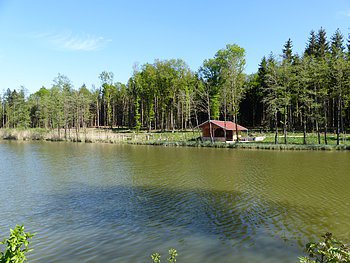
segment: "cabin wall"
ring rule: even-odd
[[[214,141],[232,141],[233,139],[233,131],[226,131],[226,140],[225,137],[225,133],[224,129],[221,128],[216,126],[217,125],[212,125],[212,134]],[[206,126],[202,127],[202,139],[205,140],[211,140],[210,127],[210,126],[208,123]]]
[[[208,127],[204,127],[202,130],[202,137],[210,137],[211,136],[210,133],[209,125]]]

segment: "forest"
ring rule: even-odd
[[[115,82],[113,72],[104,71],[99,75],[100,85],[88,87],[84,84],[76,89],[67,76],[60,74],[54,79],[52,87],[42,87],[35,93],[29,95],[24,87],[14,90],[4,88],[1,96],[0,121],[0,128],[34,128],[57,129],[59,134],[61,130],[74,129],[78,130],[90,127],[108,127],[155,131],[169,131],[193,129],[201,123],[209,119],[231,120],[252,129],[275,133],[275,143],[279,134],[283,134],[285,144],[289,132],[303,132],[306,145],[306,133],[317,133],[318,143],[327,144],[327,133],[335,133],[338,145],[342,134],[346,134],[350,119],[350,40],[345,38],[338,29],[328,39],[326,30],[321,28],[317,31],[311,31],[304,51],[300,54],[293,52],[293,44],[291,39],[286,40],[280,55],[269,54],[262,58],[257,72],[249,75],[244,73],[246,62],[244,48],[232,43],[220,50],[211,58],[205,60],[197,71],[192,71],[182,59],[156,60],[152,63],[134,66],[132,75],[126,83]]]

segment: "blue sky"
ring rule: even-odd
[[[186,61],[192,70],[197,70],[204,60],[213,57],[216,52],[227,44],[237,44],[246,49],[246,73],[255,72],[262,57],[271,53],[280,54],[284,44],[288,38],[292,39],[295,52],[302,53],[311,30],[318,30],[322,25],[330,37],[338,27],[347,39],[350,28],[350,0],[296,0],[292,1],[252,0],[212,0],[168,0],[58,0],[0,0],[0,93],[7,88],[16,89],[22,85],[31,93],[37,91],[43,86],[50,88],[55,77],[60,73],[69,77],[75,88],[79,88],[84,82],[90,89],[93,84],[100,86],[98,76],[104,70],[113,72],[115,81],[126,83],[132,73],[134,64],[152,63],[156,59],[180,58]]]

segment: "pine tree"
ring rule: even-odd
[[[316,56],[317,52],[317,41],[315,31],[312,30],[310,33],[310,36],[308,40],[307,46],[305,50],[305,54],[307,54],[309,56]]]
[[[347,48],[347,56],[350,57],[350,34],[348,34],[347,45],[346,44]]]
[[[337,139],[337,145],[341,144],[340,143],[340,131],[344,132],[343,121],[343,105],[346,85],[347,79],[347,75],[348,69],[346,64],[345,57],[343,51],[344,50],[343,43],[343,37],[338,28],[330,40],[332,40],[331,45],[331,52],[332,56],[331,63],[331,79],[332,91],[335,101],[337,111],[336,116],[336,120],[337,125],[336,129]]]
[[[261,115],[262,113],[261,120],[262,124],[264,125],[266,122],[266,106],[265,108],[263,97],[265,96],[267,88],[267,60],[265,56],[264,56],[261,61],[259,65],[258,71],[257,75],[258,75],[257,79],[259,87],[258,90],[261,95],[262,99],[261,100],[262,106],[262,110]]]
[[[273,54],[270,54],[269,59],[268,57],[267,67],[266,82],[267,86],[266,90],[266,94],[264,98],[264,102],[266,103],[267,107],[267,111],[269,112],[270,116],[272,116],[274,121],[275,139],[275,144],[278,144],[278,115],[280,107],[279,93],[280,93],[279,73],[279,69],[278,64]]]
[[[293,59],[292,48],[293,47],[291,39],[289,38],[284,46],[283,50],[283,54],[282,56],[284,61],[288,61],[286,62],[291,63]]]
[[[331,38],[331,53],[333,57],[334,58],[338,58],[338,57],[343,55],[344,48],[343,41],[343,36],[338,28],[334,34]]]
[[[316,57],[321,58],[325,58],[326,55],[329,51],[329,44],[327,40],[326,31],[321,27],[318,32],[317,36],[316,37]]]

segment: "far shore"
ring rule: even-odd
[[[200,147],[223,148],[246,149],[281,150],[324,150],[328,151],[337,150],[350,150],[350,138],[343,138],[342,142],[339,146],[334,143],[334,136],[330,134],[329,138],[330,144],[317,144],[315,141],[315,134],[308,134],[307,136],[310,143],[305,145],[301,143],[302,137],[300,134],[290,134],[287,140],[291,143],[285,144],[281,143],[277,144],[273,144],[273,134],[262,134],[267,138],[263,141],[259,142],[244,142],[232,143],[200,141],[200,131],[196,130],[179,131],[171,132],[149,132],[143,131],[137,132],[125,129],[95,128],[88,128],[77,131],[74,129],[67,130],[61,129],[59,133],[58,130],[32,129],[0,129],[0,140],[33,141],[52,141],[57,142],[61,141],[70,142],[95,143],[123,144],[140,145],[166,146],[179,147],[183,146],[188,147]],[[284,139],[281,136],[281,141]]]

